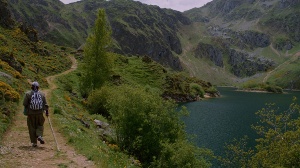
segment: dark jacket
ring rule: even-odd
[[[32,90],[27,92],[26,91],[25,96],[23,102],[23,104],[25,108],[27,111],[28,115],[36,114],[40,114],[44,112],[44,110],[48,110],[48,106],[44,93],[43,93],[39,91],[39,92],[42,97],[43,105],[43,109],[39,110],[33,110],[29,108],[31,99],[32,94],[33,96],[34,91]]]

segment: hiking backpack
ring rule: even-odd
[[[33,110],[39,110],[43,109],[43,103],[42,96],[38,90],[37,92],[33,92],[32,96],[31,97],[29,108]]]

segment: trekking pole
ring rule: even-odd
[[[49,115],[48,117],[47,115],[48,121],[50,125],[51,130],[56,144],[57,150],[60,151],[59,147],[58,146],[58,145],[55,134],[54,135],[54,131],[51,123]]]

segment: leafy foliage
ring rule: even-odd
[[[195,83],[191,83],[190,86],[191,92],[193,96],[197,96],[198,95],[203,98],[205,93],[202,87],[203,86],[199,86],[201,85]]]
[[[5,99],[7,101],[11,101],[15,102],[19,100],[20,98],[20,97],[19,93],[14,90],[11,86],[1,81],[0,82],[0,97],[1,95],[0,99],[2,100]]]
[[[94,95],[101,95],[101,93],[105,93],[97,100],[102,102],[91,104],[95,108],[99,107],[99,103],[108,111],[111,116],[112,121],[116,128],[117,142],[121,149],[126,151],[135,156],[146,166],[154,165],[164,167],[164,165],[184,167],[194,167],[198,165],[210,165],[202,159],[200,162],[197,153],[198,149],[193,145],[187,142],[183,124],[179,118],[179,113],[175,111],[175,104],[169,101],[164,101],[158,94],[147,91],[140,87],[134,87],[125,85],[111,87],[105,86],[98,90],[96,90]],[[179,148],[180,145],[181,149],[180,158],[177,152],[170,150],[173,147]],[[96,98],[92,98],[91,100],[95,102]],[[174,164],[173,162],[176,157],[176,161]]]
[[[255,150],[248,149],[245,144],[246,144],[246,138],[239,141],[235,140],[234,143],[227,146],[227,154],[230,153],[226,158],[222,160],[224,165],[228,167],[299,167],[300,163],[300,147],[299,149],[300,140],[299,136],[300,130],[300,106],[296,103],[294,101],[286,111],[280,112],[278,107],[277,109],[274,104],[267,104],[266,108],[261,109],[256,113],[260,119],[260,123],[254,126],[252,126],[257,132],[261,137],[256,139],[257,143]],[[296,98],[293,99],[296,101]]]
[[[249,164],[250,166],[250,160],[253,155],[254,155],[254,151],[250,149],[248,149],[247,143],[248,137],[246,136],[241,139],[234,139],[232,142],[225,145],[225,157],[219,157],[219,159],[221,162],[223,167],[229,167],[227,168],[238,167],[248,167]]]
[[[273,85],[266,83],[259,83],[251,82],[252,81],[245,83],[242,87],[242,89],[248,90],[265,91],[275,93],[283,93],[283,89],[281,87]]]
[[[82,83],[81,83],[83,91],[89,93],[90,91],[100,87],[104,85],[105,81],[109,78],[110,74],[111,64],[111,59],[108,55],[107,50],[110,44],[111,38],[110,36],[111,32],[110,28],[106,20],[106,15],[104,9],[99,10],[97,19],[95,22],[95,26],[93,32],[87,39],[84,50],[84,74],[82,78]]]

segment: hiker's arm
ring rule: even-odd
[[[26,109],[28,107],[29,103],[29,101],[27,93],[26,92],[24,98],[23,103],[23,105]]]
[[[44,106],[44,110],[48,110],[49,107],[46,99],[45,95],[43,95],[43,100]]]

